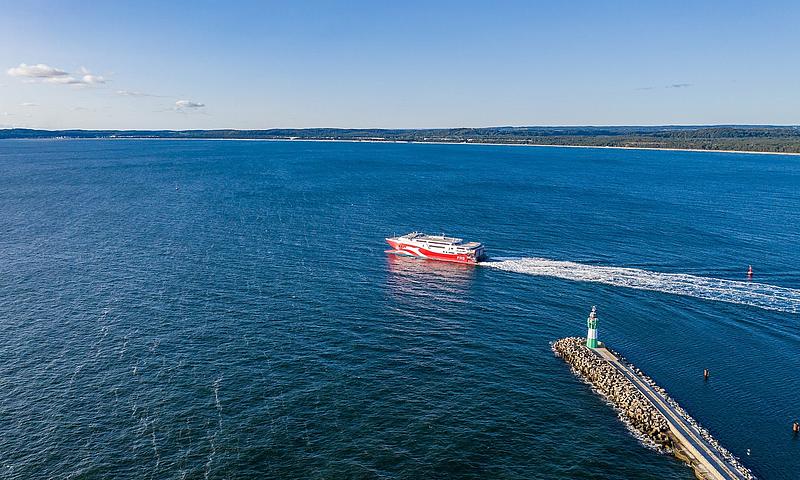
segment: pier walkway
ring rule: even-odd
[[[605,348],[599,347],[591,350],[607,361],[631,382],[644,396],[666,419],[678,445],[677,447],[684,450],[678,453],[688,457],[687,460],[697,473],[705,478],[719,480],[744,480],[748,479],[739,470],[727,460],[679,413],[673,408],[661,394],[656,391],[628,366],[623,363],[611,352]]]

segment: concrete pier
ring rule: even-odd
[[[722,446],[655,383],[623,358],[600,343],[597,348],[588,348],[584,338],[572,337],[558,340],[553,345],[554,352],[568,363],[572,369],[614,405],[622,417],[633,429],[655,445],[668,451],[691,466],[699,480],[750,480],[756,477]]]

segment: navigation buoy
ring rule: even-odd
[[[590,348],[597,348],[598,344],[597,337],[597,325],[596,310],[596,306],[593,306],[591,311],[587,320],[588,332],[587,337],[587,341],[586,345]]]
[[[753,270],[752,265],[749,265],[747,273],[748,278],[752,278],[753,274]]]

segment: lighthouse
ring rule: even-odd
[[[593,306],[591,311],[587,320],[588,332],[586,345],[590,348],[598,348],[597,333],[597,327],[596,306]]]

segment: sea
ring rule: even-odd
[[[673,457],[645,446],[617,417],[617,413],[550,351],[556,338],[585,335],[588,312],[597,305],[599,338],[650,376],[761,479],[800,479],[800,439],[791,434],[800,414],[800,156],[552,147],[281,141],[128,140],[0,140],[0,478],[544,479],[693,479],[692,470]],[[491,260],[475,267],[387,255],[385,237],[417,230],[484,242]]]

